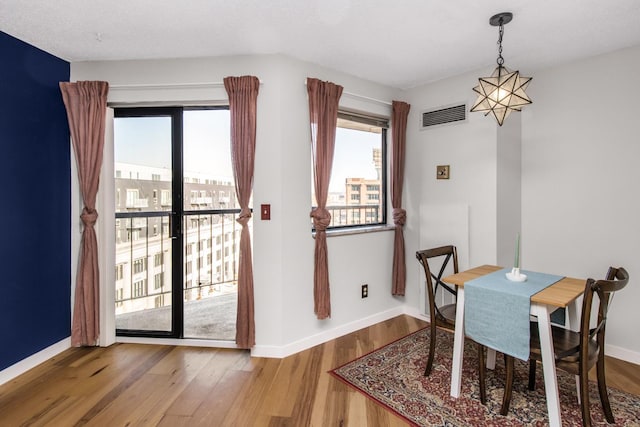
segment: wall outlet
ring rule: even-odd
[[[361,298],[367,298],[368,296],[368,284],[363,284],[361,288]]]

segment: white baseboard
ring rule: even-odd
[[[403,313],[409,316],[428,322],[430,321],[430,319],[429,315],[424,313],[417,307],[404,306],[403,309],[404,309]]]
[[[0,385],[8,382],[31,369],[66,350],[71,347],[71,338],[68,337],[10,366],[1,371],[0,372]]]
[[[265,346],[257,345],[252,348],[251,357],[279,358],[283,358],[296,353],[339,337],[356,331],[400,315],[405,314],[406,311],[404,306],[400,306],[380,313],[342,325],[333,329],[327,330],[283,346]]]
[[[238,348],[235,342],[231,341],[196,339],[186,338],[188,339],[166,338],[157,338],[133,337],[117,336],[115,341],[118,343],[126,343],[141,344],[160,345],[183,346],[203,347],[222,348]]]
[[[429,318],[416,307],[401,306],[328,330],[283,346],[256,345],[251,351],[251,357],[283,358],[296,353],[386,320],[404,314],[429,322]],[[71,347],[71,341],[68,337],[17,363],[5,369],[0,372],[0,385],[8,382],[38,365],[59,354]],[[236,348],[235,342],[222,341],[171,339],[154,339],[117,337],[117,342],[124,342],[166,345],[183,345],[224,348]],[[640,365],[640,353],[616,346],[606,345],[606,354],[614,358]]]
[[[605,354],[608,356],[635,364],[640,365],[640,353],[616,346],[605,344]]]

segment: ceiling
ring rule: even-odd
[[[489,73],[496,64],[498,29],[489,25],[488,18],[497,13],[507,11],[514,13],[514,20],[505,27],[503,50],[505,65],[530,75],[541,68],[640,44],[640,0],[449,0],[151,0],[0,0],[0,30],[70,62],[81,61],[270,54],[281,54],[311,62],[389,86],[405,89],[484,67]]]

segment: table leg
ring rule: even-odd
[[[491,348],[487,348],[487,353],[486,368],[490,370],[494,370],[495,369],[496,357],[496,350]]]
[[[538,326],[540,338],[542,363],[549,421],[550,427],[559,427],[562,425],[561,420],[560,406],[553,345],[551,330],[550,314],[547,306],[540,304],[531,303],[531,314],[536,315],[538,319]]]
[[[577,299],[570,303],[567,307],[567,312],[566,316],[567,324],[567,328],[573,331],[579,331],[580,325],[580,317],[579,317],[581,309],[581,304],[579,305]]]
[[[464,345],[464,287],[458,287],[457,292],[456,319],[454,335],[453,353],[451,379],[451,386],[450,395],[455,398],[459,397],[461,389],[461,380]]]

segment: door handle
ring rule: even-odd
[[[172,239],[177,239],[180,232],[179,227],[179,221],[175,224],[174,223],[174,218],[176,214],[175,212],[170,212],[169,215],[169,238]],[[177,227],[175,228],[174,229],[174,224]]]

